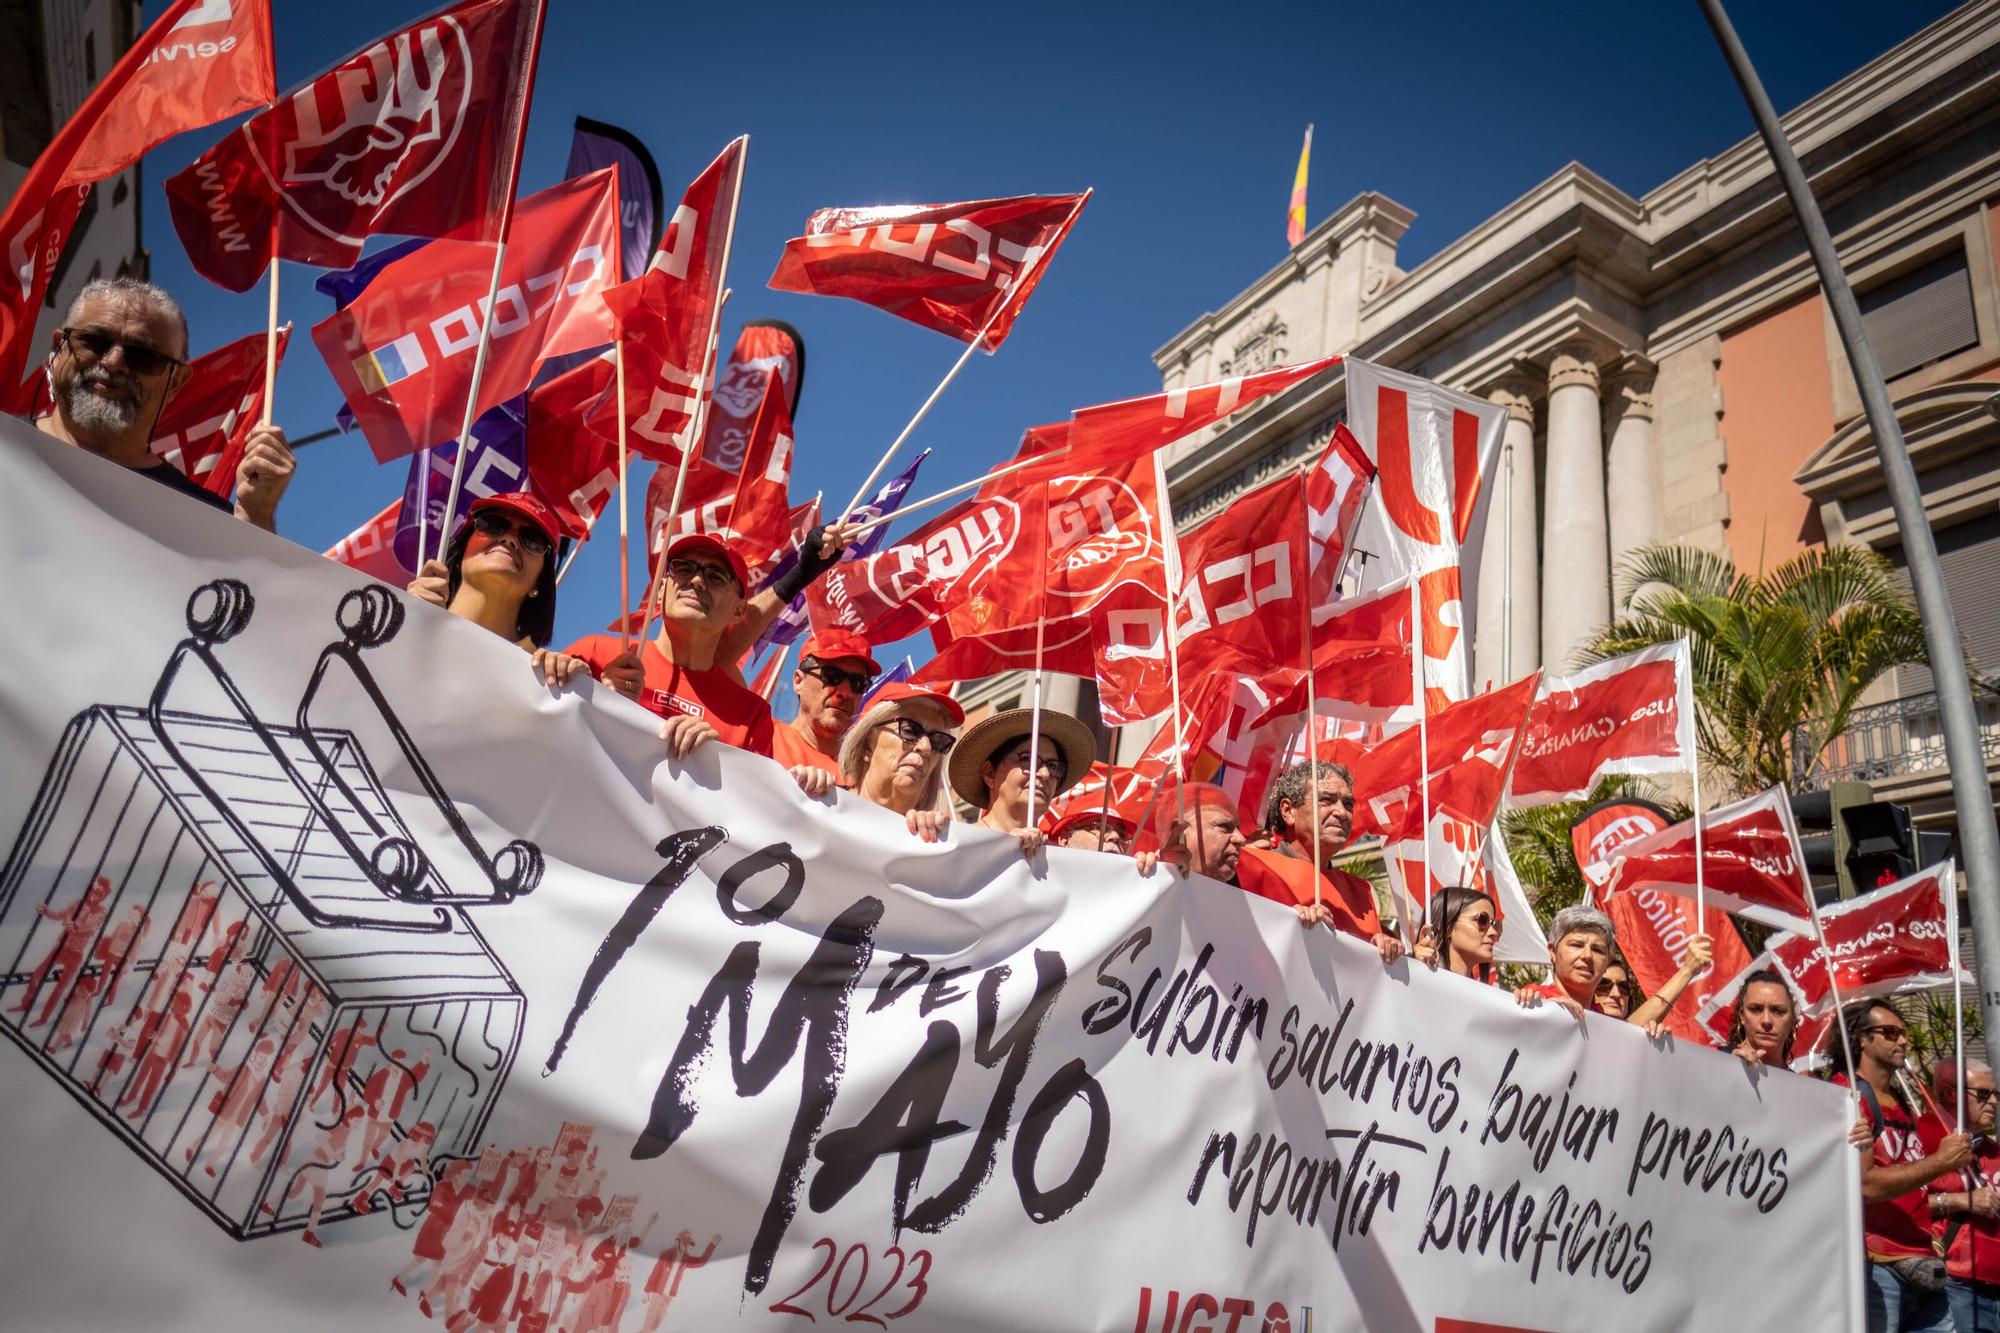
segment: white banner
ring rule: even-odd
[[[1011,840],[960,825],[935,847],[855,798],[810,802],[766,760],[709,746],[682,768],[662,763],[652,718],[606,690],[551,694],[499,638],[9,422],[0,426],[0,524],[12,666],[0,688],[0,826],[0,1034],[0,1324],[26,1329],[786,1329],[1369,1330],[1860,1327],[1859,1183],[1840,1092],[1564,1012],[1375,955],[1234,889],[1068,849],[1025,863]]]

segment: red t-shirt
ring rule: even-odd
[[[712,725],[725,743],[769,758],[773,752],[773,724],[769,703],[721,667],[695,671],[671,663],[650,640],[639,649],[643,675],[639,702],[662,717],[681,715],[702,717]],[[603,668],[621,654],[622,642],[616,635],[598,634],[584,637],[565,650],[587,663],[594,677],[601,678]]]
[[[1867,1253],[1886,1258],[1931,1255],[1934,1225],[1929,1213],[1925,1188],[1920,1187],[1885,1201],[1864,1202],[1864,1228]],[[1876,1137],[1873,1152],[1878,1167],[1915,1163],[1934,1152],[1948,1131],[1939,1118],[1927,1112],[1913,1120],[1900,1104],[1890,1098],[1879,1098],[1883,1125]],[[1839,1087],[1848,1087],[1846,1076],[1840,1073],[1830,1081]],[[1868,1114],[1865,1095],[1861,1103],[1862,1115]]]
[[[1281,851],[1245,848],[1240,857],[1237,878],[1242,889],[1288,906],[1313,903],[1316,878],[1307,858],[1291,856]],[[1334,928],[1371,942],[1382,930],[1372,885],[1368,880],[1334,868],[1318,878],[1321,899],[1332,911]]]
[[[837,786],[844,788],[848,786],[834,757],[826,755],[811,744],[793,724],[774,724],[772,757],[782,766],[788,769],[801,766],[811,766],[823,769],[832,775]]]
[[[1947,1271],[1953,1277],[1986,1284],[2000,1284],[2000,1220],[1959,1214],[1942,1220],[1941,1225],[1959,1224],[1947,1256]],[[1964,1192],[1979,1188],[2000,1189],[2000,1145],[1989,1139],[1980,1139],[1981,1148],[1970,1167],[1940,1176],[1926,1187],[1928,1193]]]

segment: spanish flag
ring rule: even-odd
[[[1306,201],[1307,179],[1312,137],[1312,126],[1308,124],[1290,200],[1287,223],[1287,234],[1288,246],[1296,248],[1303,239],[1306,228]]]

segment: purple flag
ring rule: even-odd
[[[572,178],[613,164],[619,169],[622,276],[628,282],[644,272],[657,243],[664,210],[661,180],[652,156],[638,138],[622,128],[580,116],[575,119],[574,136],[564,178]]]
[[[862,698],[855,709],[856,717],[867,709],[875,696],[883,687],[889,684],[908,680],[915,670],[912,659],[906,656],[902,662],[885,672]]]
[[[457,509],[445,530],[454,530],[473,501],[487,496],[529,489],[526,459],[525,398],[516,397],[482,414],[474,423],[471,450],[466,457]],[[451,441],[412,454],[393,550],[405,568],[416,569],[419,533],[418,500],[420,488],[426,490],[433,545],[439,542],[436,535],[443,518],[458,443]]]
[[[870,501],[856,508],[848,517],[857,522],[895,512],[900,507],[930,449],[925,449],[918,454],[905,471],[884,484]],[[753,653],[764,651],[767,647],[789,645],[810,625],[803,594],[781,610],[753,648]],[[885,523],[873,528],[843,554],[843,562],[861,559],[876,552],[883,543],[890,525]],[[784,558],[775,563],[765,581],[766,586],[791,569],[796,561],[795,553],[788,552]]]

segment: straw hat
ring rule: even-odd
[[[948,778],[954,794],[978,810],[986,808],[987,794],[980,769],[1000,748],[1030,737],[1034,709],[1018,708],[995,714],[976,723],[963,734],[949,757]],[[1096,738],[1084,723],[1069,715],[1044,709],[1041,714],[1040,736],[1054,743],[1068,770],[1054,791],[1057,795],[1083,777],[1096,755]]]

